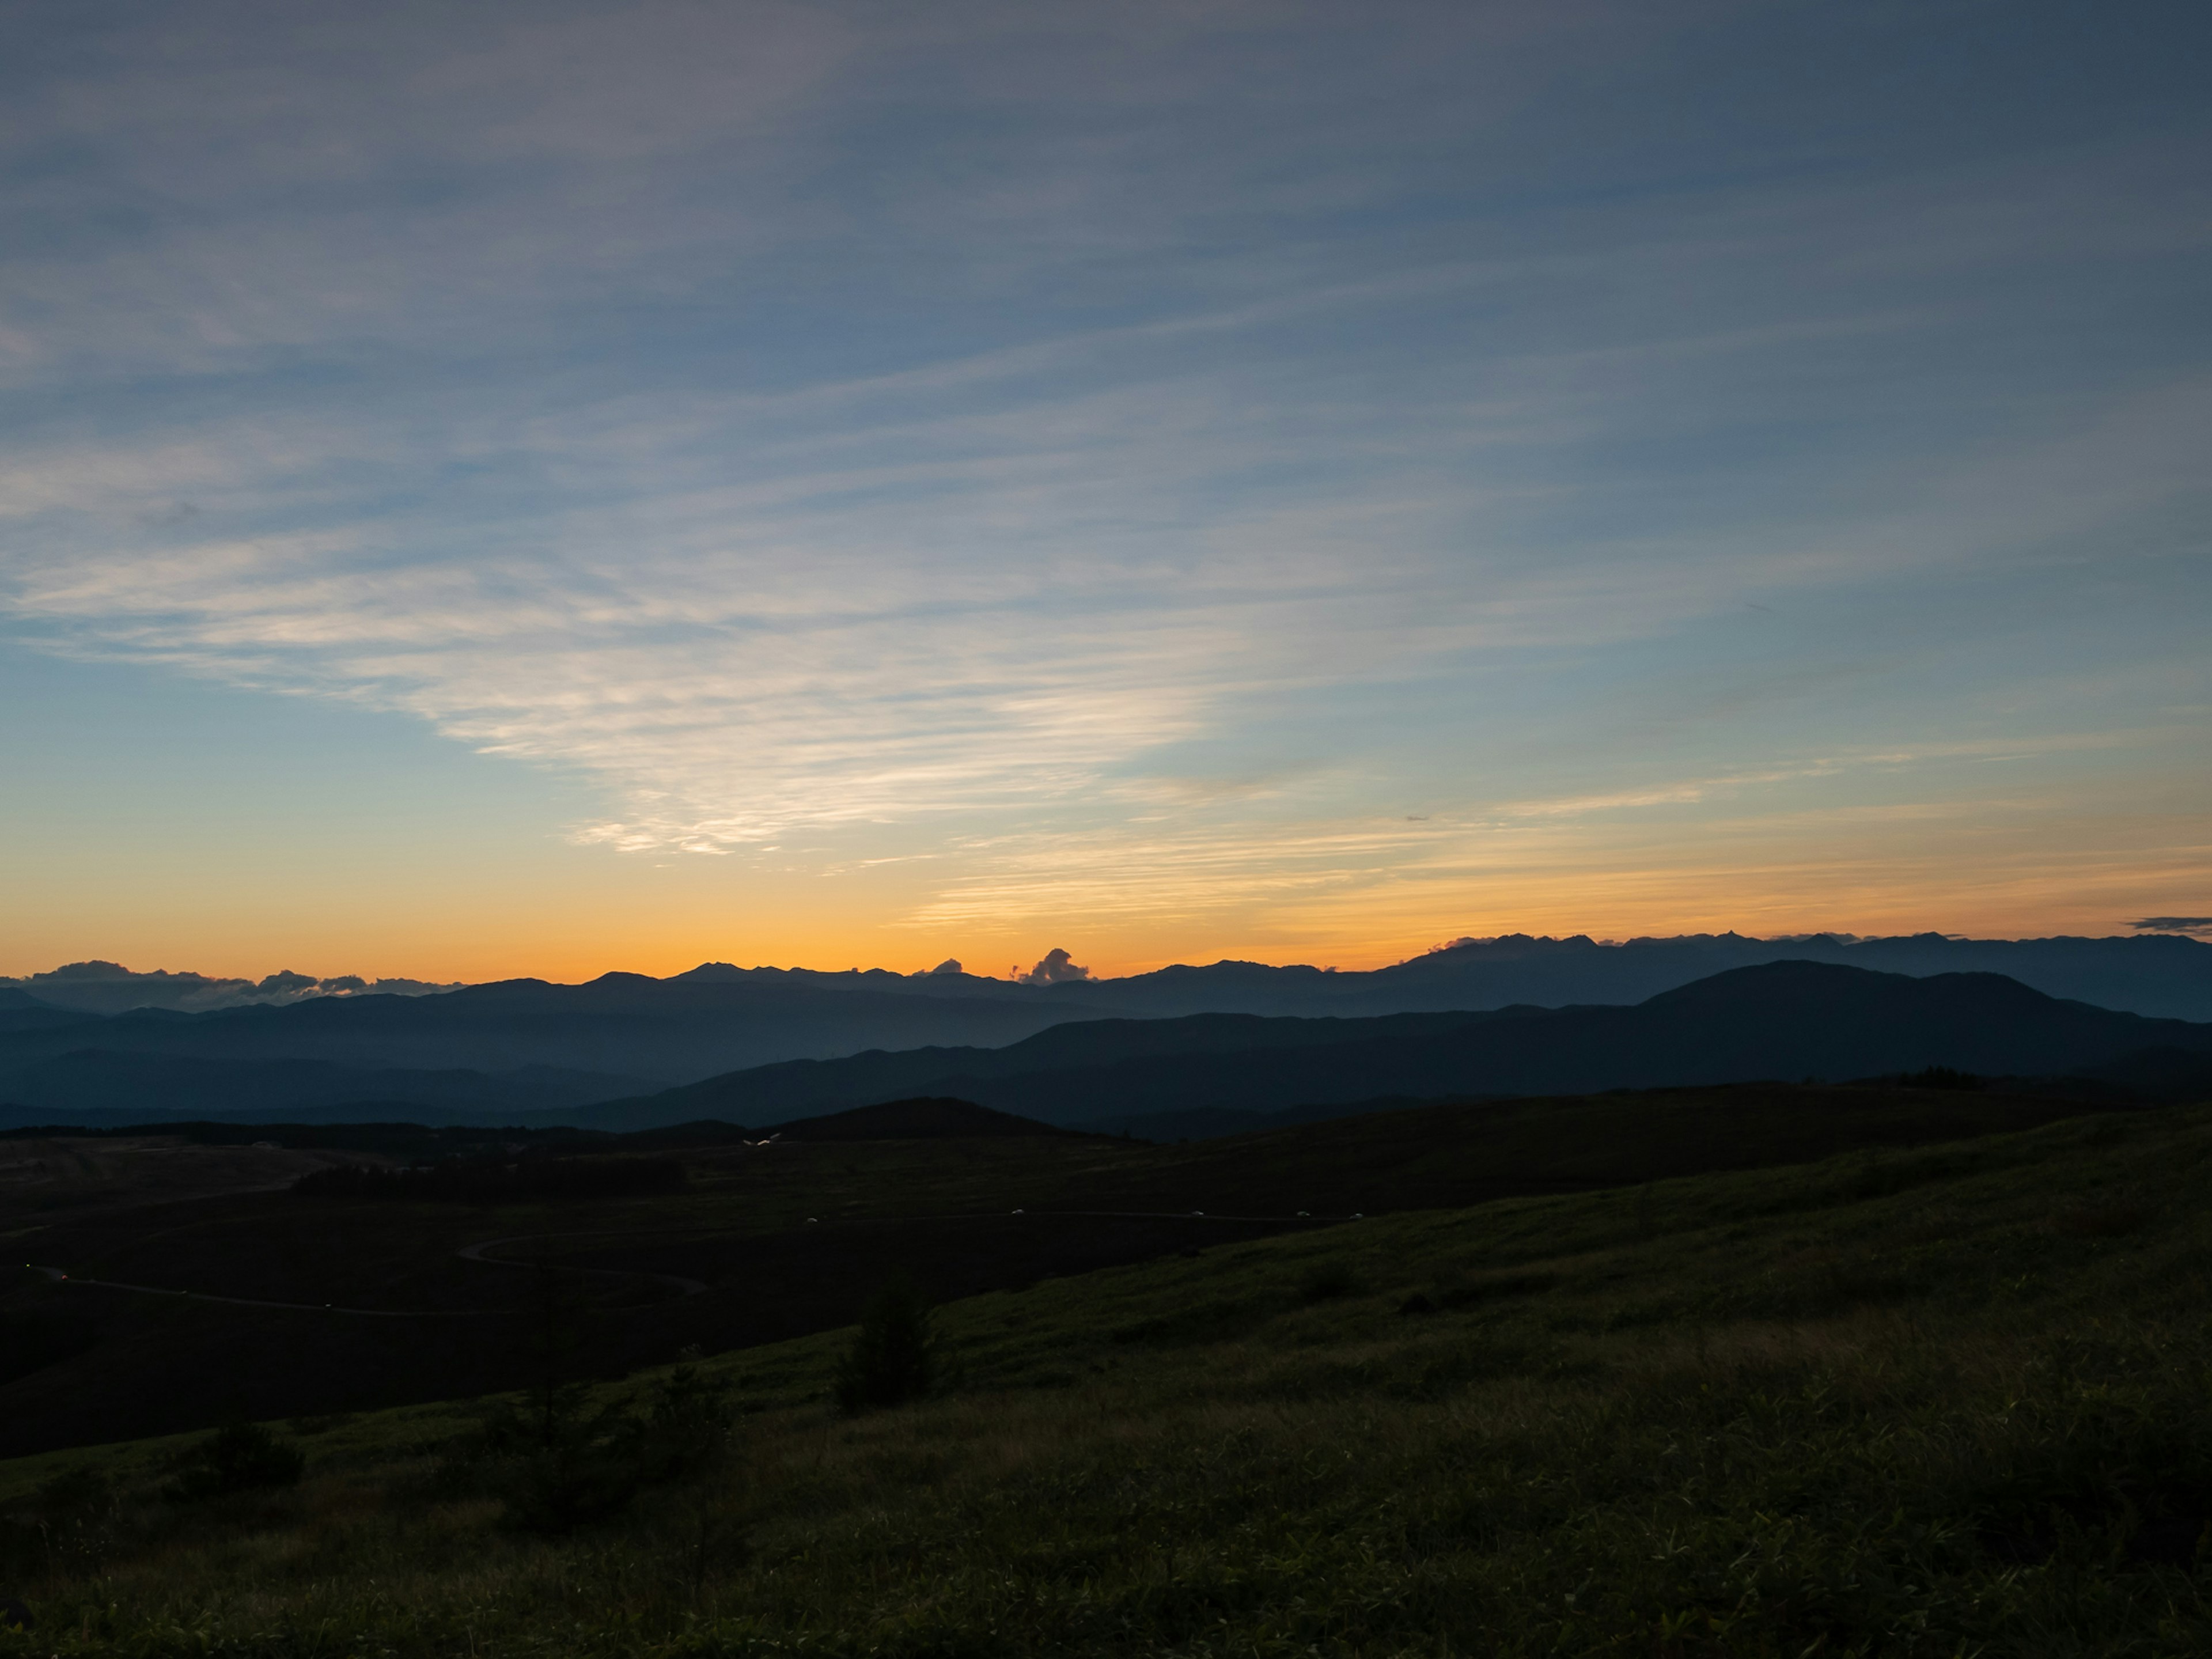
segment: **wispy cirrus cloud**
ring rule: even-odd
[[[1291,906],[1377,869],[1419,871],[1444,831],[1366,825],[1368,799],[1444,803],[1447,825],[1800,794],[1834,770],[1820,702],[1904,675],[1938,696],[1954,653],[1885,635],[1936,605],[1968,636],[1990,592],[2078,593],[2114,555],[2186,562],[2174,537],[2201,509],[2212,368],[2186,273],[2204,254],[2202,119],[2157,98],[2115,100],[2061,132],[2033,105],[2040,57],[2007,103],[1928,40],[1931,75],[1984,100],[1971,138],[1934,105],[1871,121],[1845,87],[1777,88],[1759,8],[1712,7],[1700,33],[1636,8],[1417,9],[1358,27],[1263,8],[1136,9],[1081,23],[963,5],[894,20],[763,5],[722,14],[651,6],[397,10],[377,23],[254,9],[67,33],[15,74],[9,132],[52,162],[0,183],[24,235],[0,265],[0,612],[38,647],[405,712],[478,749],[583,774],[608,806],[568,833],[624,852],[750,853],[805,830],[887,824],[958,864],[912,913],[943,923],[1043,902],[1157,915],[1235,893]],[[1712,689],[1714,629],[1758,598],[1763,616],[1854,617],[1743,671]],[[2050,736],[1984,663],[1974,718]],[[1650,752],[1592,748],[1612,674]],[[1684,79],[1709,87],[1719,135],[1676,108]],[[1899,741],[1929,738],[1926,714],[1890,713]]]

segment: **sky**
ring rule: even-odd
[[[2191,3],[1166,4],[0,4],[0,975],[97,956],[146,969],[471,978],[675,971],[702,960],[1004,972],[1058,945],[1102,973],[1224,957],[1372,967],[1462,935],[1699,931],[2114,934],[2147,916],[2212,915],[2212,12]]]

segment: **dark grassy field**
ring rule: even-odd
[[[0,1225],[11,1237],[45,1219],[235,1193],[282,1189],[304,1175],[344,1164],[374,1162],[374,1157],[352,1150],[254,1146],[251,1132],[228,1145],[195,1144],[179,1138],[153,1133],[91,1137],[21,1133],[0,1136]]]
[[[469,1411],[449,1406],[277,1425],[308,1457],[299,1486],[199,1501],[160,1496],[179,1442],[49,1455],[0,1467],[13,1580],[40,1622],[0,1653],[497,1655],[1227,1653],[2168,1655],[2212,1646],[2205,1528],[2212,1519],[2212,1109],[2080,1120],[1968,1142],[1850,1152],[1811,1164],[1385,1216],[962,1299],[936,1315],[953,1380],[922,1403],[845,1419],[828,1402],[837,1332],[704,1361],[738,1414],[734,1443],[600,1519],[549,1537],[508,1525],[513,1503],[468,1477]],[[599,1390],[602,1402],[652,1395],[646,1375]]]
[[[1744,1085],[1734,1088],[1417,1109],[1178,1147],[1062,1135],[690,1147],[684,1191],[635,1197],[474,1204],[246,1193],[126,1209],[92,1204],[21,1213],[7,1231],[16,1260],[68,1272],[69,1284],[19,1267],[5,1279],[0,1316],[78,1321],[91,1340],[0,1386],[0,1455],[177,1431],[223,1421],[357,1411],[513,1388],[527,1374],[529,1314],[540,1291],[528,1262],[546,1261],[574,1285],[592,1373],[610,1378],[695,1348],[717,1352],[845,1325],[887,1275],[902,1270],[939,1301],[1322,1224],[1333,1217],[1458,1206],[1500,1197],[1581,1191],[1675,1175],[1801,1161],[1845,1149],[1915,1144],[2045,1122],[2080,1107],[1982,1093]],[[176,1297],[99,1287],[87,1279],[191,1292]],[[459,1252],[498,1240],[480,1261]],[[297,1307],[242,1307],[223,1297]]]

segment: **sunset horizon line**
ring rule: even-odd
[[[712,968],[747,974],[882,975],[912,980],[947,973],[1000,982],[1097,982],[1131,979],[1176,968],[1247,966],[1353,974],[1379,972],[1463,947],[1524,941],[1534,945],[1584,945],[1603,949],[1734,939],[1765,945],[1825,941],[1847,945],[1936,939],[1961,944],[2104,943],[2162,939],[2212,945],[2212,916],[2157,916],[2122,922],[2108,933],[1972,932],[1928,927],[1863,932],[1829,927],[1758,933],[1735,928],[1688,928],[1673,933],[1533,932],[1524,929],[1455,937],[1403,955],[1344,961],[1312,960],[1286,951],[1269,957],[1196,951],[1145,963],[1078,962],[1065,946],[1048,947],[1027,969],[1018,961],[1000,973],[997,963],[953,957],[912,969],[877,963],[822,965],[836,960],[739,963],[733,955],[706,955],[685,966],[607,966],[580,972],[572,968],[498,972],[475,978],[420,974],[308,973],[285,965],[264,973],[192,968],[136,968],[118,958],[91,955],[41,968],[15,967],[0,974],[0,987],[30,988],[38,983],[128,979],[248,987],[281,995],[417,994],[526,981],[577,986],[621,975],[665,981]],[[1042,977],[1056,957],[1062,970],[1053,981]]]

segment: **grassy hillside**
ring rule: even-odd
[[[684,1190],[621,1195],[622,1184],[461,1183],[454,1191],[311,1195],[269,1191],[105,1212],[74,1190],[20,1212],[16,1260],[69,1273],[67,1284],[19,1266],[0,1272],[0,1319],[63,1320],[94,1340],[39,1368],[0,1366],[0,1456],[210,1426],[227,1419],[322,1415],[487,1393],[525,1379],[530,1273],[460,1253],[501,1239],[493,1255],[591,1271],[580,1341],[601,1377],[666,1362],[689,1346],[718,1352],[846,1325],[887,1274],[902,1269],[939,1301],[1176,1254],[1183,1249],[1310,1228],[1328,1216],[1453,1207],[2028,1127],[2082,1109],[2062,1102],[1966,1091],[1748,1086],[1418,1109],[1182,1147],[1054,1134],[648,1148],[650,1164],[680,1155],[690,1176]],[[556,1174],[619,1173],[623,1158],[555,1159]],[[178,1297],[100,1288],[100,1281],[190,1292]],[[672,1294],[668,1276],[707,1285],[697,1294]]]
[[[2212,1646],[2203,1528],[2212,1515],[2211,1109],[2071,1121],[1969,1143],[1853,1153],[1808,1165],[1382,1218],[967,1299],[937,1316],[957,1381],[925,1403],[845,1420],[827,1404],[839,1333],[704,1362],[739,1412],[735,1443],[599,1522],[548,1537],[502,1524],[502,1498],[457,1456],[471,1419],[453,1407],[281,1425],[309,1455],[297,1488],[191,1502],[157,1496],[173,1442],[0,1464],[11,1581],[40,1620],[0,1654],[962,1654],[1094,1653],[2174,1654]],[[650,1375],[599,1395],[653,1396]]]

